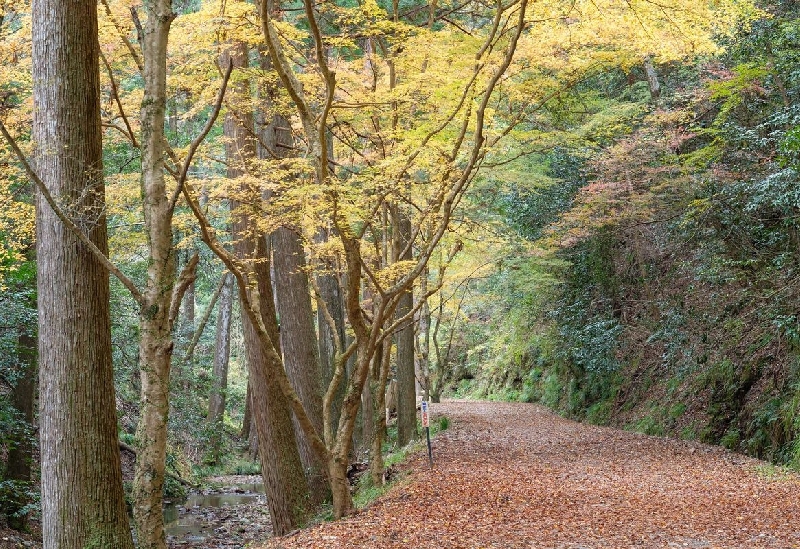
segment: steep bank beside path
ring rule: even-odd
[[[452,425],[434,441],[435,468],[429,470],[424,452],[410,459],[410,477],[356,516],[270,541],[267,548],[511,548],[594,549],[683,547],[694,548],[800,548],[800,476],[783,473],[756,460],[697,443],[670,440],[570,422],[536,405],[486,402],[449,402],[434,406],[433,417],[447,415]]]

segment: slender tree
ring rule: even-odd
[[[230,350],[231,324],[232,314],[232,295],[233,277],[225,272],[219,304],[216,327],[215,347],[212,374],[212,386],[209,400],[208,423],[212,433],[211,438],[211,458],[214,463],[219,463],[223,430],[223,421],[225,408]]]

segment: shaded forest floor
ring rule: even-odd
[[[339,548],[502,548],[595,549],[677,547],[700,548],[800,548],[800,476],[722,449],[691,442],[671,440],[571,422],[535,405],[487,402],[449,402],[434,406],[431,417],[446,415],[452,420],[450,429],[439,434],[434,442],[435,468],[429,469],[425,452],[417,452],[405,466],[408,476],[371,505],[345,520],[325,524],[265,543],[262,549]]]

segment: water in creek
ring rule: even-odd
[[[236,506],[258,503],[259,498],[263,499],[264,489],[263,484],[249,484],[225,488],[225,492],[207,494],[191,493],[183,503],[169,503],[164,506],[164,518],[166,535],[185,540],[196,541],[201,541],[209,537],[218,524],[234,513]]]

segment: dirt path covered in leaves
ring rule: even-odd
[[[340,522],[328,523],[269,542],[264,548],[546,548],[550,549],[667,547],[708,548],[800,548],[800,477],[781,472],[758,461],[699,443],[670,440],[569,422],[536,405],[480,402],[449,402],[434,406],[432,416],[448,415],[452,425],[434,440],[435,467],[429,470],[425,453],[417,453],[406,466],[408,477],[367,508]]]

